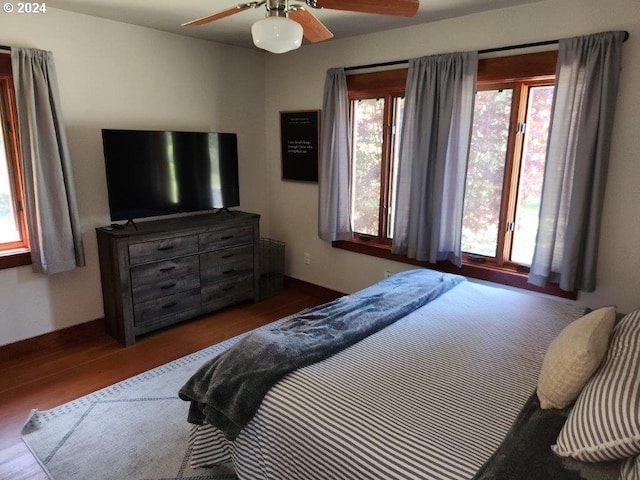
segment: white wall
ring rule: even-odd
[[[0,345],[102,317],[103,311],[95,234],[95,227],[110,223],[102,151],[101,128],[129,128],[237,132],[238,136],[242,209],[263,214],[263,228],[268,224],[264,200],[267,196],[264,153],[264,54],[247,49],[236,48],[53,9],[42,15],[0,15],[0,44],[49,50],[54,54],[80,212],[87,266],[71,272],[49,276],[32,274],[30,266],[0,270]]]
[[[317,238],[317,185],[280,181],[278,111],[321,109],[325,71],[330,67],[349,66],[403,59],[432,54],[497,47],[562,38],[610,30],[628,30],[631,36],[623,48],[623,68],[615,123],[600,249],[597,292],[578,296],[578,302],[588,306],[615,303],[622,312],[640,307],[640,255],[637,250],[640,243],[640,135],[636,132],[640,126],[640,25],[640,11],[637,0],[549,0],[516,7],[372,35],[313,45],[285,55],[268,57],[266,78],[267,152],[270,164],[271,204],[271,234],[275,238],[286,242],[287,256],[286,274],[297,278],[345,292],[352,292],[382,278],[385,270],[400,271],[411,266],[335,249]],[[311,265],[303,264],[303,252],[311,253]]]

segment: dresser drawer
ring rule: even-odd
[[[253,274],[254,264],[253,250],[250,245],[248,249],[236,248],[202,254],[200,256],[200,267],[202,283],[205,284],[231,280],[235,278],[249,274]]]
[[[167,317],[179,314],[187,310],[200,308],[200,290],[197,289],[166,296],[161,298],[140,303],[134,305],[134,322],[135,326],[145,325],[143,324],[156,322],[161,318]]]
[[[242,226],[225,229],[216,230],[200,234],[199,237],[200,251],[204,251],[218,249],[237,245],[253,243],[253,226]]]
[[[136,243],[129,245],[129,263],[133,265],[166,259],[182,255],[197,253],[198,249],[198,239],[196,235],[190,235],[188,236],[182,236],[146,242]]]
[[[133,302],[136,304],[155,299],[159,299],[167,296],[173,294],[189,290],[200,288],[200,276],[196,273],[191,275],[175,278],[168,278],[151,284],[135,286],[132,289]]]
[[[172,279],[192,274],[197,274],[199,270],[199,255],[191,255],[191,256],[175,258],[170,260],[135,266],[131,268],[131,283],[134,290],[139,287],[165,281],[168,279]]]
[[[227,265],[240,262],[243,263],[247,261],[253,261],[254,249],[252,244],[247,244],[236,247],[231,247],[213,251],[204,254],[201,256],[206,257],[207,264],[214,265]]]
[[[203,285],[201,290],[202,304],[218,308],[236,303],[242,300],[251,299],[255,296],[253,288],[254,284],[252,275],[245,275],[237,277],[232,280],[218,282],[213,284]]]

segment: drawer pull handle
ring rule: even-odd
[[[222,272],[225,275],[233,273],[236,270],[234,269],[228,269],[230,270],[226,270]]]
[[[167,251],[172,249],[175,247],[172,245],[168,245],[166,246],[158,247],[157,250],[160,251]]]
[[[172,283],[170,284],[161,286],[160,289],[163,290],[167,290],[176,287],[177,284],[176,283]]]
[[[222,259],[228,259],[233,257],[235,255],[233,254],[226,254],[228,255],[224,255],[223,254]]]
[[[175,266],[169,266],[171,267],[167,267],[161,268],[158,270],[161,272],[167,272],[175,269],[177,267]]]
[[[227,235],[229,236],[225,236],[221,237],[221,240],[229,240],[233,238],[235,236],[233,235]]]
[[[232,290],[236,287],[232,285],[233,286],[229,286],[222,288],[222,291],[227,292]]]
[[[164,305],[163,304],[161,308],[164,309],[169,309],[175,307],[179,303],[174,301],[175,302],[172,302]]]

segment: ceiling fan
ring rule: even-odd
[[[330,39],[333,35],[324,24],[320,21],[302,5],[297,3],[289,4],[289,0],[262,0],[241,4],[223,11],[182,24],[182,26],[196,26],[206,24],[246,10],[258,8],[264,5],[266,9],[266,17],[252,24],[252,34],[255,46],[276,53],[282,53],[300,47],[303,36],[313,43],[319,42]],[[324,8],[345,11],[412,17],[416,14],[419,4],[419,0],[304,0],[307,6],[316,9]]]

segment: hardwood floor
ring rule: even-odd
[[[103,321],[91,322],[6,346],[0,348],[0,480],[45,480],[46,476],[21,439],[20,431],[31,409],[47,410],[125,379],[306,308],[335,299],[339,293],[287,278],[284,291],[255,304],[244,304],[142,337],[132,347],[124,348],[104,332]]]

